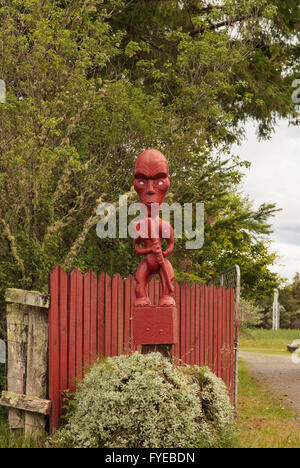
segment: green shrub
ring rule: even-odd
[[[234,412],[228,396],[225,384],[206,368],[192,367],[177,367],[159,353],[141,354],[135,353],[131,355],[108,358],[96,363],[89,373],[85,376],[79,390],[75,395],[66,425],[57,431],[50,441],[50,446],[67,447],[148,448],[177,448],[229,446],[234,430]]]

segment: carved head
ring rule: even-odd
[[[152,204],[157,204],[159,207],[163,202],[170,185],[170,179],[167,160],[161,152],[153,149],[147,149],[138,156],[135,166],[134,181],[134,187],[139,196],[140,202],[147,206],[148,212]]]

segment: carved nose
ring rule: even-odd
[[[149,179],[147,182],[147,194],[153,194],[155,193],[154,189],[153,180]]]

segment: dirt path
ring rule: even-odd
[[[300,423],[300,363],[295,365],[292,361],[291,356],[268,354],[240,350],[239,356],[248,363],[251,373],[264,385],[268,386],[274,395],[277,395],[284,405],[295,409]]]

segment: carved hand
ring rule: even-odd
[[[156,256],[156,258],[159,264],[162,264],[164,260],[164,258],[162,250],[159,239],[155,239],[154,238],[152,247],[152,251]]]

